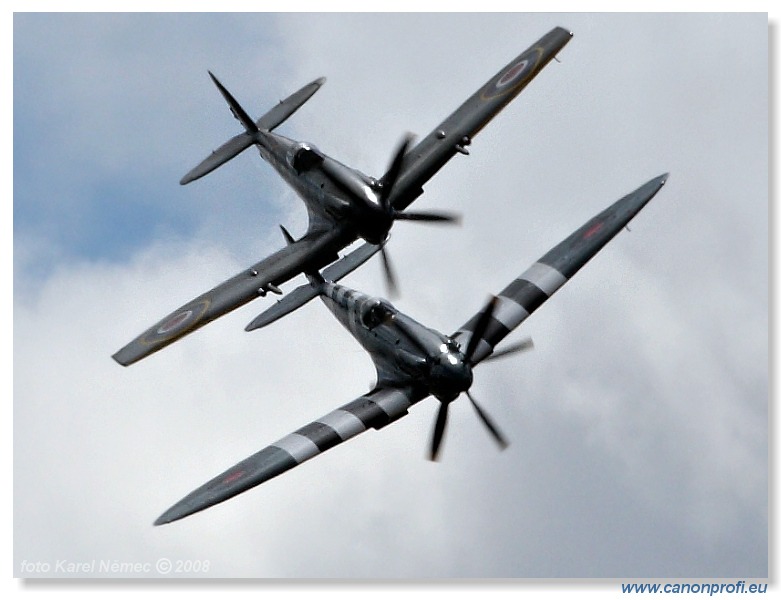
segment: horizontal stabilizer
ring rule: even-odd
[[[210,71],[210,76],[222,95],[228,103],[234,116],[240,121],[245,128],[245,132],[234,137],[221,146],[183,177],[180,181],[180,185],[185,185],[204,176],[230,160],[255,143],[262,143],[263,133],[273,129],[281,124],[302,106],[322,85],[326,81],[323,76],[305,86],[284,100],[280,102],[254,123],[238,102]]]
[[[205,159],[185,175],[180,181],[180,185],[185,185],[204,176],[230,160],[246,149],[253,145],[255,139],[253,135],[245,132],[234,137],[214,151]]]
[[[299,287],[287,294],[280,300],[253,320],[244,330],[250,331],[264,327],[287,315],[310,301],[319,295],[319,291],[310,285],[305,285]]]
[[[264,327],[299,308],[319,295],[319,290],[311,285],[303,285],[288,293],[280,300],[253,320],[244,330],[250,331]],[[322,274],[323,278],[328,281],[336,282],[354,270],[365,262],[372,256],[380,250],[381,246],[365,243],[360,247],[325,269]]]
[[[256,124],[259,129],[270,131],[277,127],[293,114],[322,86],[325,81],[325,77],[321,77],[308,84],[284,100],[280,102],[260,118]]]

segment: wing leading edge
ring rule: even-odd
[[[490,355],[499,342],[518,326],[562,286],[568,281],[616,235],[626,226],[629,222],[656,194],[666,182],[668,173],[653,179],[616,202],[593,218],[548,252],[499,293],[497,306],[493,314],[490,325],[486,328],[473,357],[475,364]],[[460,328],[454,336],[467,343],[479,318],[480,312]]]
[[[335,260],[337,250],[342,247],[341,233],[337,228],[332,231],[305,236],[184,305],[151,327],[112,356],[120,365],[127,366],[148,356],[223,315],[266,293],[273,286],[278,286],[308,268],[318,268]]]
[[[409,388],[377,388],[371,392],[335,410],[290,434],[237,464],[195,490],[163,513],[153,524],[161,525],[183,518],[231,498],[258,485],[371,428],[379,429],[407,414],[407,408],[425,398],[425,394]]]
[[[524,89],[570,40],[574,34],[563,28],[557,26],[509,63],[480,88],[438,126],[407,153],[402,171],[394,187],[391,202],[396,209],[406,208],[422,191],[422,186],[457,153],[466,153],[472,138]]]

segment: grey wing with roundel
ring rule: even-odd
[[[460,106],[435,129],[406,154],[402,169],[394,186],[390,200],[395,209],[405,209],[422,191],[422,186],[458,152],[469,153],[466,149],[473,137],[522,91],[571,39],[572,32],[557,26],[504,67]]]
[[[499,293],[489,324],[485,329],[473,355],[474,365],[489,356],[500,341],[519,325],[607,244],[654,196],[666,182],[668,175],[664,174],[651,180],[639,188],[619,200],[593,218],[548,252]],[[453,336],[466,347],[481,315],[481,311],[461,327]]]
[[[287,246],[182,306],[158,322],[114,354],[113,358],[124,367],[148,356],[231,311],[266,293],[270,285],[277,286],[309,268],[319,268],[339,258],[337,252],[343,245],[341,230],[335,229],[329,232],[310,234]]]
[[[408,388],[375,388],[373,391],[335,410],[290,434],[237,464],[198,488],[167,510],[155,521],[155,525],[166,524],[200,511],[240,494],[371,428],[379,429],[407,414],[407,408],[426,397],[425,393]]]

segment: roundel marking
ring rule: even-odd
[[[529,63],[529,59],[523,59],[510,68],[497,82],[495,86],[498,89],[507,85],[524,71]]]
[[[241,478],[245,474],[245,470],[240,470],[232,473],[223,479],[222,484],[229,484]]]
[[[493,81],[487,84],[481,95],[482,100],[489,100],[517,90],[525,84],[534,73],[537,65],[543,53],[543,48],[536,47],[512,64]]]
[[[601,230],[603,226],[603,222],[600,221],[596,223],[587,230],[583,235],[583,239],[588,239],[594,235],[600,230]]]
[[[158,328],[156,333],[159,335],[163,335],[169,332],[186,321],[192,315],[193,311],[191,310],[187,310],[173,316],[169,319],[162,325]]]
[[[152,345],[177,337],[194,326],[206,312],[210,304],[210,299],[202,299],[184,307],[166,319],[160,324],[152,329],[145,335],[141,341],[142,343]]]

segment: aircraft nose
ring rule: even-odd
[[[438,398],[444,400],[451,400],[470,388],[473,381],[473,376],[471,368],[464,361],[459,359],[454,354],[448,354],[442,356],[432,367],[430,375],[432,393]]]
[[[377,205],[367,201],[363,209],[364,214],[359,217],[359,224],[360,236],[366,241],[372,244],[377,245],[382,244],[387,237],[393,223],[393,219],[390,213]]]

